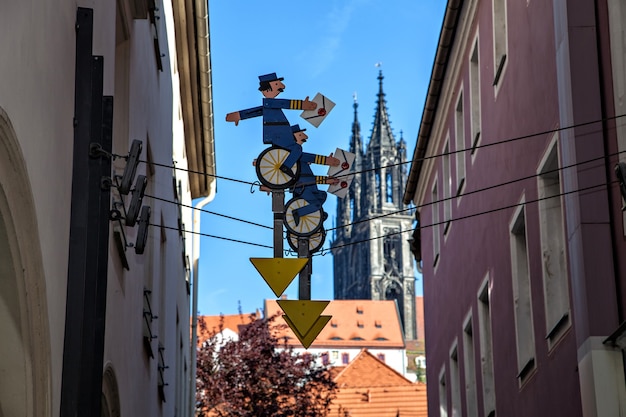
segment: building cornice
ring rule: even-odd
[[[411,167],[403,199],[404,204],[408,204],[413,200],[416,190],[419,178],[432,130],[445,77],[462,7],[464,0],[449,0],[447,5],[434,62],[421,122],[415,149],[413,155]]]
[[[185,141],[189,170],[199,174],[189,174],[190,187],[192,198],[206,197],[215,193],[215,163],[214,120],[213,113],[208,6],[207,1],[197,0],[174,0],[173,5],[176,34],[177,62],[180,81],[182,112],[185,134]]]

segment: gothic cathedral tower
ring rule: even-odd
[[[382,71],[378,75],[379,87],[375,117],[370,139],[364,151],[357,114],[358,105],[355,97],[353,122],[349,150],[356,154],[354,169],[356,175],[346,198],[337,201],[337,221],[332,248],[334,268],[334,299],[345,299],[396,300],[406,340],[416,340],[415,291],[415,279],[408,239],[404,232],[412,229],[412,212],[402,204],[402,187],[406,182],[406,144],[401,136],[397,143],[390,126],[383,89]]]

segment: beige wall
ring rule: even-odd
[[[3,343],[2,357],[15,358],[19,366],[8,369],[11,360],[0,361],[0,369],[27,376],[13,380],[13,392],[0,383],[0,415],[59,415],[63,356],[72,174],[75,53],[75,19],[77,6],[94,9],[93,54],[104,56],[104,95],[114,95],[114,153],[125,155],[133,138],[144,141],[142,159],[146,159],[148,146],[154,162],[170,164],[174,158],[184,167],[182,121],[173,122],[180,103],[177,84],[173,90],[171,64],[176,51],[168,51],[167,31],[172,29],[171,15],[158,20],[160,47],[163,54],[163,71],[157,70],[149,20],[127,20],[128,36],[122,43],[116,42],[116,2],[129,9],[125,1],[48,1],[24,0],[17,2],[3,2],[0,18],[0,197],[0,246],[4,262],[0,269],[0,277],[14,297],[4,297],[0,305],[13,319],[0,321],[0,331],[21,334],[22,340],[14,345]],[[176,230],[161,230],[151,227],[146,254],[138,256],[131,247],[127,252],[131,271],[123,270],[112,243],[110,249],[106,336],[104,364],[107,371],[108,394],[119,403],[119,416],[173,416],[187,398],[187,376],[176,368],[189,367],[189,301],[182,253],[185,242]],[[152,282],[153,313],[160,317],[154,324],[164,349],[166,402],[162,404],[157,395],[158,361],[147,357],[143,347],[143,288]],[[172,170],[156,167],[151,177],[148,193],[173,201]],[[143,204],[152,206],[152,223],[175,227],[178,223],[178,206],[145,198]],[[178,171],[176,177],[181,183],[183,203],[190,204],[186,174]],[[183,212],[183,222],[190,228],[190,212]],[[133,242],[136,229],[127,228],[129,240]],[[146,164],[139,164],[138,173],[146,173]],[[160,7],[161,13],[171,13],[171,7]],[[179,409],[176,415],[186,415]]]

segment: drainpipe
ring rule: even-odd
[[[189,417],[193,417],[195,412],[196,380],[197,341],[198,303],[199,258],[200,252],[200,221],[202,212],[202,208],[213,200],[215,196],[215,181],[211,182],[209,195],[197,203],[194,208],[192,230],[193,230],[192,251],[192,303],[191,344],[190,349],[191,353],[190,358],[190,366],[191,370],[190,377],[190,392]]]
[[[196,32],[197,58],[200,86],[200,100],[203,131],[203,140],[205,147],[206,168],[209,173],[215,173],[215,158],[213,122],[212,87],[208,13],[208,0],[195,0],[194,9]],[[189,417],[195,416],[197,344],[198,296],[200,242],[200,223],[201,209],[214,199],[216,191],[216,178],[208,178],[208,195],[196,204],[193,215],[192,278],[191,347],[190,364],[191,371],[189,385]]]

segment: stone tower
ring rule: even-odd
[[[383,88],[382,70],[378,75],[379,89],[373,126],[370,138],[364,149],[357,112],[358,106],[355,96],[354,115],[349,151],[356,154],[354,169],[356,175],[346,198],[337,201],[337,222],[332,245],[334,269],[334,299],[345,299],[396,300],[406,340],[416,340],[415,303],[415,279],[412,258],[406,231],[412,230],[413,213],[402,204],[403,186],[406,182],[406,144],[402,137],[396,142],[391,128]]]

